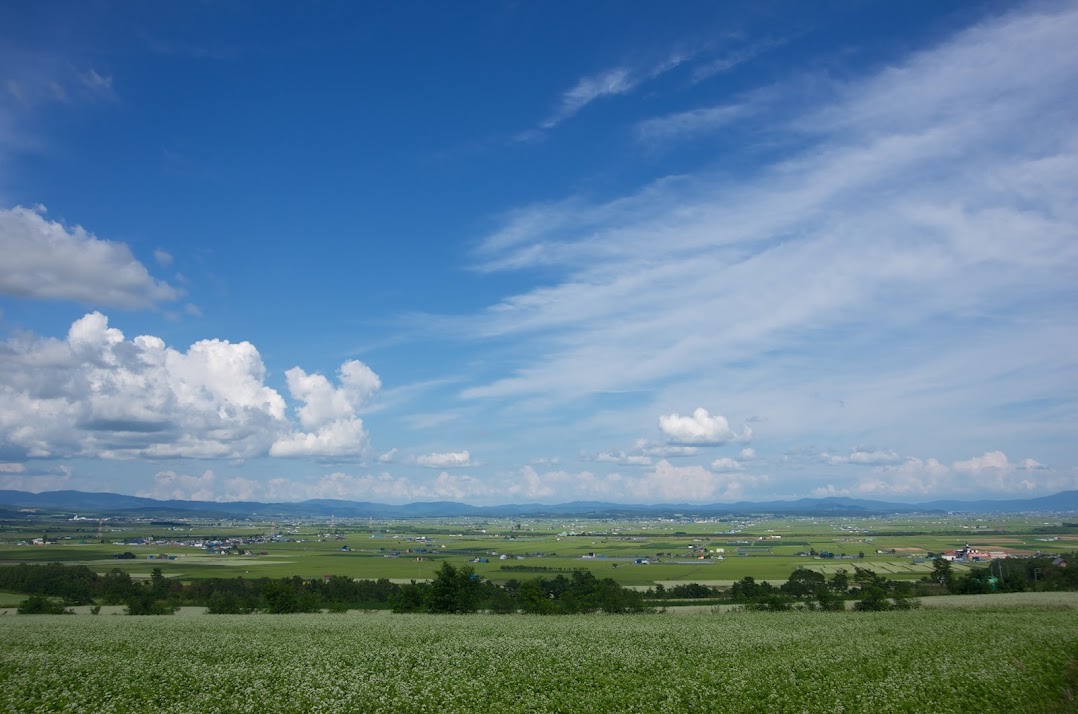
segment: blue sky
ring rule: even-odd
[[[5,3],[0,16],[0,488],[105,490],[166,498],[292,500],[320,497],[391,502],[444,499],[478,503],[587,501],[697,503],[833,495],[905,500],[1038,496],[1078,486],[1078,23],[1075,2],[797,3],[62,3]]]

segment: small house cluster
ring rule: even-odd
[[[962,548],[957,550],[944,552],[940,555],[943,559],[956,562],[984,562],[1010,557],[1005,551],[985,551],[976,549],[967,544]]]

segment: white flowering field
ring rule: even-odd
[[[73,616],[0,616],[0,712],[394,712],[937,712],[1005,712],[1074,711],[1063,690],[1075,686],[1075,659],[1078,655],[1078,617],[1073,610],[1042,609],[999,611],[917,611],[882,613],[745,613],[695,616],[598,616],[270,615],[179,617]]]

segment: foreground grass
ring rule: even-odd
[[[380,614],[165,618],[30,616],[0,618],[0,712],[664,712],[1028,712],[1075,711],[1066,689],[1075,686],[1074,660],[1078,657],[1078,628],[1073,610],[1016,609],[1007,611],[921,611],[882,613],[746,613],[692,617],[634,616],[400,616]]]

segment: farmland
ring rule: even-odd
[[[423,614],[358,611],[355,604],[326,613],[274,615],[272,599],[253,605],[256,615],[205,614],[205,607],[182,607],[178,617],[127,617],[132,605],[78,605],[77,616],[0,614],[0,711],[331,712],[630,712],[634,711],[781,712],[821,711],[1074,712],[1078,677],[1077,592],[1045,592],[1048,565],[1021,593],[925,597],[921,608],[886,612],[751,612],[752,605],[694,603],[646,615],[434,615],[428,589]],[[742,577],[782,583],[797,567],[833,579],[854,570],[912,584],[932,571],[926,554],[972,545],[1024,554],[1073,551],[1078,540],[1073,526],[1043,516],[842,518],[759,518],[714,522],[411,520],[361,523],[151,522],[133,520],[93,524],[39,515],[0,523],[1,563],[88,565],[89,573],[130,572],[136,591],[170,593],[176,603],[190,605],[196,586],[240,575],[254,587],[255,579],[309,577],[296,592],[325,593],[353,578],[427,581],[444,568],[473,569],[485,584],[563,578],[566,585],[613,582],[639,590],[707,582],[735,595]],[[863,579],[838,606],[851,611],[871,583]],[[583,611],[618,611],[596,601],[577,600]],[[7,591],[0,598],[9,608],[24,596]],[[955,563],[956,577],[979,568]],[[537,611],[518,598],[509,607]]]
[[[0,617],[0,711],[317,712],[686,712],[857,712],[866,711],[1001,712],[1070,711],[1065,687],[1075,687],[1078,638],[1073,609],[1015,609],[981,612],[920,610],[884,613],[744,613],[687,617],[641,616],[453,616],[380,614],[142,618],[118,617]]]
[[[752,517],[699,521],[538,519],[525,522],[461,519],[337,522],[224,521],[194,518],[183,522],[154,522],[150,520],[73,521],[67,516],[39,514],[0,522],[0,562],[80,562],[102,573],[116,567],[145,578],[155,567],[169,577],[188,579],[212,577],[319,577],[329,574],[368,579],[387,578],[400,582],[429,580],[441,561],[470,565],[482,578],[499,583],[541,574],[585,569],[629,586],[695,582],[726,586],[747,576],[779,583],[794,569],[802,566],[830,576],[840,569],[868,568],[891,579],[920,580],[932,569],[925,555],[967,545],[1019,554],[1043,551],[1067,552],[1078,548],[1078,530],[1056,517],[1034,516],[899,516],[862,518]],[[233,549],[194,547],[210,539],[243,541]],[[36,539],[49,542],[43,546],[21,545]],[[136,557],[118,561],[114,556],[126,552]]]

